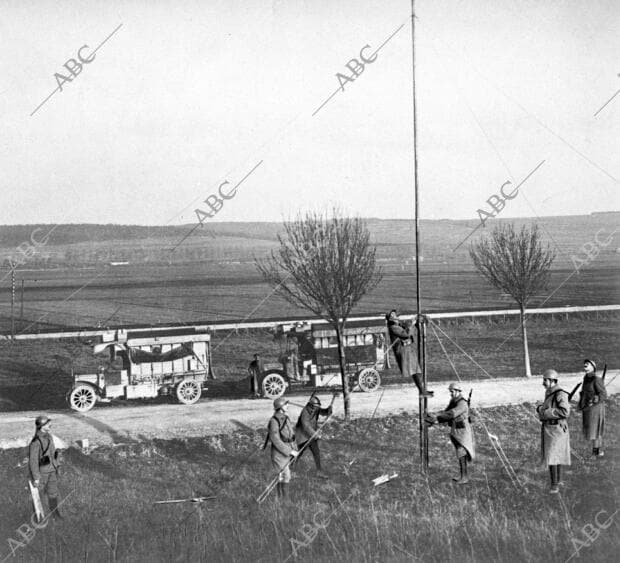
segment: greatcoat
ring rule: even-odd
[[[557,384],[546,390],[544,403],[538,407],[537,412],[542,423],[541,430],[541,462],[547,465],[571,465],[570,450],[570,442],[568,424],[568,419],[570,412],[570,406],[568,398],[568,393]]]
[[[604,433],[605,419],[605,401],[607,394],[602,378],[592,374],[586,374],[584,377],[578,407],[582,412],[583,435],[586,440],[593,440],[602,438]]]
[[[388,321],[388,328],[392,349],[402,376],[410,377],[416,373],[420,374],[422,371],[418,361],[416,345],[410,330],[405,324],[398,321]]]
[[[295,436],[297,444],[300,445],[308,441],[316,432],[318,428],[318,420],[319,416],[329,416],[332,412],[332,407],[323,408],[308,403],[301,412],[295,429]],[[314,442],[319,440],[318,436],[313,439]]]
[[[32,481],[39,481],[39,492],[45,492],[51,498],[56,498],[59,496],[57,475],[59,466],[58,456],[52,435],[38,430],[35,434],[29,446],[29,465],[30,477]]]
[[[295,433],[290,420],[286,414],[278,411],[271,418],[268,426],[269,440],[271,443],[271,458],[274,468],[280,471],[287,465],[291,458],[292,445],[295,439]]]
[[[475,457],[475,448],[473,431],[469,419],[469,410],[468,401],[460,395],[450,401],[445,411],[439,411],[436,415],[438,422],[451,424],[450,438],[457,451],[457,457],[461,457],[458,451],[462,448],[471,462]]]

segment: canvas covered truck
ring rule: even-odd
[[[154,329],[116,330],[102,336],[102,342],[94,346],[95,354],[104,358],[107,354],[108,360],[102,362],[95,373],[75,375],[73,385],[67,397],[70,407],[76,411],[87,412],[98,402],[108,402],[114,399],[141,399],[167,395],[175,397],[182,404],[193,404],[200,399],[208,377],[213,376],[211,359],[210,338],[207,327],[198,326],[159,330]]]
[[[265,362],[261,381],[261,387],[264,397],[276,398],[282,395],[291,384],[298,384],[313,387],[341,386],[340,368],[336,332],[328,323],[304,324],[292,324],[277,325],[274,338],[281,344],[281,354],[276,362]],[[385,322],[369,321],[348,321],[344,330],[344,341],[347,370],[351,387],[367,392],[375,391],[381,384],[380,372],[385,368],[387,360],[386,327]]]

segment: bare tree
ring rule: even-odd
[[[525,317],[525,309],[531,297],[548,286],[550,269],[556,253],[548,246],[543,244],[538,226],[534,225],[529,229],[524,226],[518,233],[512,224],[496,226],[490,235],[471,245],[469,253],[478,272],[495,287],[512,296],[520,307],[520,319],[524,349],[524,357],[527,377],[531,377],[531,371]]]
[[[292,304],[306,309],[329,322],[336,331],[337,344],[344,402],[345,418],[349,417],[350,396],[343,335],[346,320],[363,295],[376,287],[383,275],[376,265],[375,248],[369,245],[370,234],[361,218],[347,218],[339,210],[333,209],[331,217],[315,212],[300,213],[295,220],[284,223],[284,235],[277,236],[281,247],[265,260],[256,262],[259,271],[274,290]]]

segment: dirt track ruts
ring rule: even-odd
[[[272,401],[244,399],[208,399],[208,394],[195,405],[160,404],[154,405],[112,406],[108,405],[95,406],[89,413],[83,414],[68,410],[46,412],[53,420],[53,433],[68,444],[87,438],[91,445],[125,443],[155,438],[168,439],[220,434],[249,427],[253,429],[265,427],[272,412]],[[463,382],[465,396],[473,387],[472,406],[482,407],[543,401],[544,392],[540,375],[529,378],[494,379]],[[384,390],[383,396],[377,410],[377,416],[407,412],[418,412],[418,395],[414,385],[388,385],[374,393],[354,393],[351,403],[352,418],[371,416]],[[38,411],[20,411],[0,414],[0,450],[26,446],[33,434],[35,417],[42,413]],[[446,383],[434,387],[435,397],[429,400],[429,410],[439,410],[445,407],[449,399]],[[289,405],[289,414],[294,421],[310,394],[294,393],[286,397],[301,406]],[[569,392],[582,379],[580,374],[564,374],[560,376],[560,385]],[[613,380],[620,370],[608,370],[606,380],[611,383],[607,391],[611,394],[620,392],[620,377]],[[342,400],[337,398],[333,408],[336,416],[343,416]],[[318,394],[324,404],[330,401],[330,395],[329,391]]]

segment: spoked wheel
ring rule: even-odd
[[[88,385],[81,384],[74,387],[71,391],[69,397],[69,404],[72,409],[81,412],[87,412],[96,404],[97,396],[95,389]]]
[[[263,395],[271,399],[277,398],[283,395],[286,390],[287,383],[283,376],[277,373],[269,373],[263,378],[262,387]]]
[[[176,396],[180,403],[189,405],[196,403],[200,399],[202,390],[200,385],[197,381],[191,380],[184,380],[177,385],[176,390]]]
[[[380,375],[376,369],[372,368],[366,368],[359,372],[358,377],[358,384],[360,388],[364,392],[372,392],[376,391],[379,387],[381,383],[381,379]]]

